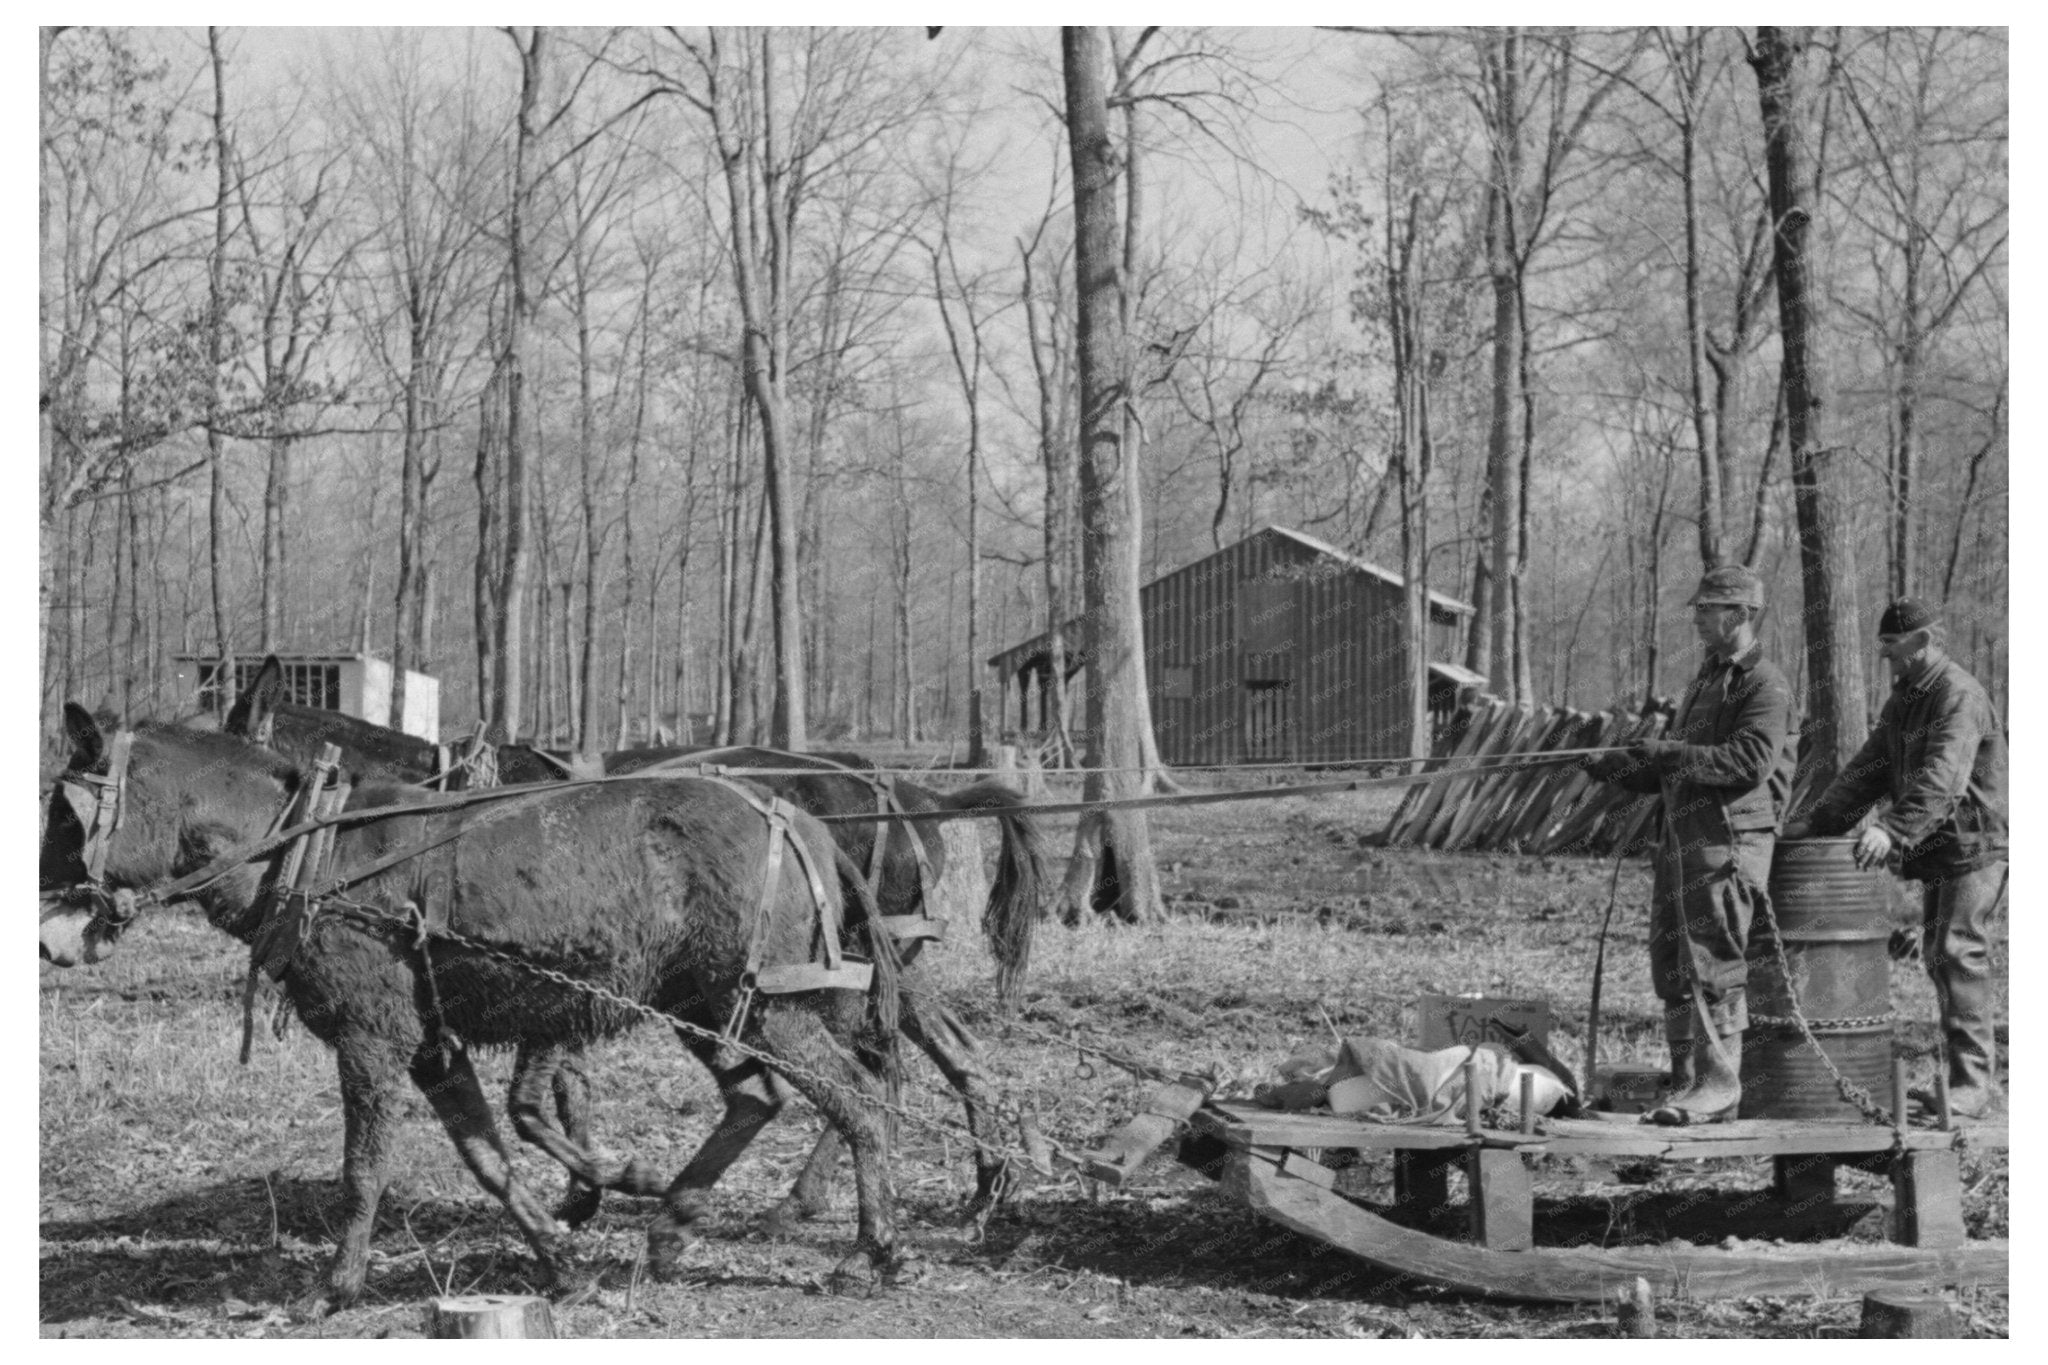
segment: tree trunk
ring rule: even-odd
[[[283,611],[286,594],[286,548],[285,523],[292,440],[286,436],[273,436],[270,440],[263,505],[259,654],[268,655],[278,649],[283,630]]]
[[[1066,766],[1072,758],[1066,702],[1067,659],[1064,626],[1073,616],[1068,570],[1073,554],[1073,523],[1074,455],[1058,400],[1067,391],[1054,373],[1053,338],[1041,322],[1032,269],[1033,247],[1023,250],[1023,297],[1038,398],[1040,454],[1046,477],[1043,523],[1043,572],[1046,594],[1046,625],[1049,632],[1046,692],[1047,766]]]
[[[1128,482],[1134,475],[1121,439],[1124,392],[1119,362],[1117,227],[1114,194],[1114,148],[1108,132],[1102,35],[1090,26],[1062,29],[1067,128],[1074,179],[1077,341],[1081,396],[1079,479],[1089,684],[1085,800],[1118,800],[1141,792],[1145,750],[1142,735],[1143,644],[1136,589],[1138,547],[1131,526]],[[1084,908],[1112,910],[1129,921],[1151,920],[1162,914],[1148,823],[1142,810],[1109,809],[1083,815],[1063,893],[1062,917],[1076,920]]]
[[[206,345],[208,368],[208,418],[206,435],[208,478],[209,583],[214,631],[227,686],[217,692],[223,710],[233,698],[233,636],[229,619],[225,566],[226,498],[223,438],[221,430],[221,367],[224,362],[227,297],[226,281],[231,152],[227,128],[224,61],[218,28],[208,27],[207,40],[214,85],[213,136],[217,175],[213,248],[209,258],[209,310]]]
[[[50,233],[50,146],[47,138],[38,138],[39,283],[39,313],[43,323],[37,327],[39,355],[39,469],[44,487],[39,503],[38,566],[38,683],[44,695],[40,714],[46,726],[52,714],[48,651],[53,582],[52,548],[57,528],[54,494],[57,485],[56,442],[50,412],[55,396],[51,391],[52,366],[49,319],[58,311],[50,295],[61,275],[52,259]],[[51,55],[62,27],[39,26],[39,107],[41,128],[48,129],[54,125],[49,86]]]
[[[490,646],[494,659],[487,734],[492,743],[508,743],[518,736],[523,724],[524,650],[523,622],[531,560],[528,464],[524,420],[524,338],[537,306],[528,277],[527,223],[532,197],[530,162],[536,134],[534,125],[546,29],[536,25],[525,43],[512,34],[521,63],[507,229],[510,290],[502,353],[504,443],[502,545]]]
[[[1488,434],[1487,486],[1490,497],[1489,552],[1492,593],[1487,623],[1490,640],[1489,679],[1494,693],[1512,703],[1524,700],[1517,685],[1516,617],[1519,558],[1517,552],[1521,500],[1519,496],[1521,333],[1518,287],[1516,211],[1521,184],[1521,36],[1510,27],[1492,38],[1486,57],[1491,70],[1492,149],[1487,242],[1489,275],[1494,297],[1492,340],[1492,415]]]
[[[1800,550],[1809,719],[1801,746],[1819,791],[1858,748],[1866,717],[1866,692],[1860,661],[1853,548],[1837,471],[1824,435],[1828,390],[1819,313],[1821,291],[1810,279],[1809,231],[1813,223],[1811,196],[1815,173],[1806,139],[1810,99],[1799,69],[1807,39],[1804,30],[1759,26],[1752,61],[1758,81],[1772,215],[1775,226],[1774,261],[1778,292],[1787,426]]]
[[[1893,455],[1891,589],[1893,597],[1913,595],[1918,575],[1913,530],[1913,513],[1917,420],[1922,376],[1921,297],[1921,248],[1916,224],[1907,224],[1908,244],[1905,253],[1903,295],[1900,306],[1905,330],[1898,357],[1899,376],[1896,403],[1896,439]]]
[[[579,489],[582,523],[585,594],[577,663],[579,703],[571,746],[579,752],[591,748],[598,730],[597,703],[600,693],[596,676],[599,631],[601,546],[598,524],[595,417],[587,281],[576,280],[577,298],[575,307],[577,336]]]
[[[758,112],[763,121],[760,160],[765,183],[754,187],[742,176],[746,158],[734,142],[725,106],[714,92],[711,104],[725,175],[734,251],[733,260],[742,318],[742,366],[746,387],[761,425],[766,514],[772,562],[771,585],[777,688],[769,742],[776,747],[799,751],[807,747],[802,619],[799,604],[798,532],[784,389],[786,280],[791,246],[785,238],[778,182],[771,34],[760,31]]]
[[[401,502],[398,527],[399,563],[395,608],[391,698],[387,725],[402,729],[406,697],[406,673],[417,666],[425,594],[423,588],[426,548],[425,446],[428,421],[424,398],[429,360],[425,315],[412,308],[408,320],[408,365],[403,391],[401,465]]]
[[[1706,395],[1707,349],[1702,297],[1698,191],[1698,108],[1701,92],[1702,32],[1690,29],[1685,48],[1673,56],[1679,109],[1680,169],[1685,240],[1683,274],[1688,352],[1689,396],[1696,448],[1698,475],[1698,542],[1703,572],[1723,563],[1724,494],[1713,410]]]
[[[1393,472],[1398,482],[1408,697],[1408,755],[1421,761],[1430,757],[1431,737],[1429,702],[1430,626],[1427,591],[1428,532],[1426,482],[1429,470],[1428,385],[1419,280],[1420,193],[1409,193],[1405,216],[1395,213],[1390,182],[1386,218],[1388,286],[1394,361],[1397,422]]]

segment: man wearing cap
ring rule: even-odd
[[[2007,868],[2006,753],[1999,721],[1982,686],[1944,653],[1942,622],[1918,599],[1901,598],[1888,605],[1879,622],[1878,643],[1895,681],[1873,732],[1805,818],[1787,827],[1786,838],[1826,836],[1848,831],[1880,800],[1890,805],[1858,838],[1854,855],[1859,866],[1884,865],[1897,853],[1899,876],[1923,882],[1923,962],[1936,987],[1946,1051],[1950,1111],[1977,1118],[1989,1108],[1994,1051],[1987,941],[1988,920],[2003,887]],[[1911,1092],[1924,1107],[1936,1103],[1931,1086]]]
[[[1739,1101],[1742,1036],[1747,1026],[1745,950],[1755,909],[1765,897],[1776,836],[1789,796],[1794,756],[1786,741],[1792,729],[1791,691],[1783,671],[1765,659],[1755,629],[1764,604],[1763,584],[1755,574],[1739,565],[1709,569],[1692,598],[1693,622],[1707,657],[1682,697],[1664,738],[1637,742],[1625,754],[1601,756],[1586,765],[1594,777],[1663,798],[1664,834],[1655,859],[1650,934],[1651,982],[1663,1005],[1672,1067],[1671,1092],[1645,1121],[1676,1125],[1733,1118]]]

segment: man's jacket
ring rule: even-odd
[[[1996,715],[1982,686],[1950,658],[1938,654],[1914,674],[1896,682],[1867,741],[1828,788],[1810,818],[1815,834],[1832,834],[1851,828],[1877,801],[1889,797],[1890,809],[1877,821],[1901,852],[1904,875],[1916,879],[1982,868],[2007,856],[2006,747]]]
[[[1656,762],[1638,766],[1616,757],[1594,768],[1595,775],[1643,793],[1662,792],[1668,827],[1682,840],[1705,838],[1716,840],[1741,831],[1774,831],[1780,826],[1789,796],[1795,756],[1787,742],[1793,715],[1790,686],[1782,671],[1764,658],[1758,642],[1732,662],[1709,657],[1684,693],[1662,743],[1651,744]]]

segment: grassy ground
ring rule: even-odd
[[[258,1034],[250,1067],[236,1065],[244,951],[194,920],[165,913],[136,928],[112,963],[82,971],[41,970],[40,1319],[44,1336],[401,1336],[418,1334],[425,1300],[445,1290],[520,1292],[532,1265],[510,1224],[467,1176],[421,1101],[411,1101],[364,1302],[320,1324],[291,1323],[282,1310],[326,1258],[342,1130],[332,1060],[300,1030]],[[1161,1068],[1215,1071],[1224,1091],[1247,1090],[1295,1046],[1340,1032],[1409,1036],[1415,995],[1469,990],[1550,1000],[1559,1055],[1579,1063],[1594,939],[1613,866],[1582,861],[1442,856],[1361,846],[1388,813],[1384,795],[1349,795],[1177,810],[1154,819],[1172,916],[1160,926],[1044,926],[1019,1019],[1002,1022],[985,1005],[989,964],[967,922],[935,956],[939,984],[986,1041],[1009,1094],[1067,1147],[1084,1147],[1132,1113],[1143,1084],[1057,1040],[1071,1029]],[[819,1285],[851,1241],[850,1213],[771,1241],[756,1224],[797,1172],[818,1120],[793,1108],[729,1174],[712,1228],[679,1285],[636,1281],[631,1269],[648,1205],[616,1198],[576,1242],[606,1281],[596,1297],[557,1310],[560,1331],[575,1336],[1610,1336],[1612,1320],[1595,1310],[1467,1301],[1381,1276],[1336,1252],[1262,1222],[1164,1156],[1121,1192],[1066,1178],[1041,1183],[981,1228],[961,1226],[957,1211],[972,1182],[963,1148],[947,1132],[905,1125],[896,1162],[905,1239],[926,1262],[923,1281],[865,1301],[828,1297]],[[1539,1223],[1636,1242],[1696,1231],[1678,1212],[1714,1208],[1699,1188],[1754,1189],[1768,1180],[1767,1163],[1724,1161],[1617,1175],[1551,1161],[1538,1168]],[[646,1029],[603,1050],[597,1064],[603,1142],[675,1170],[717,1119],[716,1092],[674,1045]],[[1610,944],[1602,1050],[1607,1058],[1657,1061],[1659,1048],[1644,962],[1645,867],[1626,865]],[[1858,1304],[1847,1296],[1663,1304],[1661,1329],[1672,1336],[1797,1337],[1854,1335]],[[2006,1234],[2006,1165],[2003,1153],[1965,1158],[1966,1218],[1976,1235]],[[1875,1178],[1844,1172],[1832,1233],[1875,1240],[1890,1189]],[[1921,974],[1902,964],[1893,989],[1908,1044],[1931,1043],[1932,994]],[[1960,1296],[1961,1319],[1972,1336],[2006,1333],[2007,1295],[1977,1290]],[[942,1121],[958,1114],[922,1060],[911,1062],[910,1107]],[[522,1153],[521,1169],[544,1189],[557,1186],[555,1169]],[[510,1058],[482,1059],[487,1088],[502,1088]],[[1345,1176],[1366,1189],[1383,1173],[1371,1167]]]

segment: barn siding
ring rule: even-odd
[[[1160,755],[1169,764],[1187,766],[1251,762],[1247,722],[1255,708],[1274,716],[1281,698],[1268,689],[1255,697],[1246,680],[1285,678],[1292,684],[1283,691],[1288,727],[1281,756],[1297,761],[1334,762],[1403,757],[1406,752],[1408,669],[1401,588],[1270,527],[1144,585],[1139,598],[1146,643],[1144,671]],[[1256,661],[1245,652],[1244,605],[1262,594],[1246,586],[1277,575],[1289,581],[1290,617],[1267,633],[1274,652]],[[1437,619],[1445,608],[1432,606],[1431,658],[1454,656],[1458,625]]]

